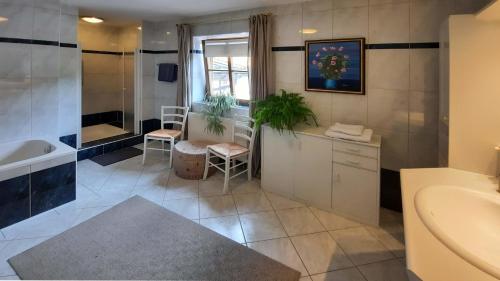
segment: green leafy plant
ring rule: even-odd
[[[270,127],[276,130],[281,134],[286,130],[290,131],[294,133],[294,127],[300,123],[305,123],[311,126],[311,121],[313,121],[314,125],[318,126],[318,124],[316,116],[304,101],[304,97],[294,93],[288,93],[284,90],[281,90],[281,94],[268,96],[265,100],[257,102],[256,101],[254,117],[256,121],[256,126],[260,127],[263,123],[268,123]]]
[[[222,135],[226,129],[221,119],[226,113],[230,111],[232,107],[237,105],[237,101],[233,96],[225,95],[220,95],[218,96],[211,96],[206,98],[206,105],[203,111],[203,114],[207,122],[206,131],[218,135]]]

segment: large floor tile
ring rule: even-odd
[[[361,274],[357,268],[347,268],[349,269],[344,269],[325,273],[311,276],[312,280],[315,281],[366,281],[362,274]]]
[[[302,277],[298,280],[301,281],[312,281],[311,277],[309,276],[305,276],[303,277]]]
[[[301,203],[284,197],[270,192],[266,192],[267,197],[275,210],[288,209],[293,208],[304,207],[305,205]]]
[[[316,218],[308,208],[304,207],[299,208],[280,210],[276,211],[277,214],[285,229],[289,236],[293,236],[313,233],[325,231],[325,229]]]
[[[248,243],[248,247],[249,247],[259,252],[292,268],[300,272],[302,276],[308,276],[308,273],[289,238],[283,238],[279,239],[276,239],[257,242],[252,243]]]
[[[356,265],[361,265],[381,261],[390,259],[394,257],[387,248],[386,248],[363,227],[354,228],[329,232]]]
[[[252,242],[286,237],[287,236],[278,218],[274,212],[258,212],[260,213],[255,213],[240,215],[241,224],[246,238],[247,242]]]
[[[239,243],[245,243],[244,237],[240,223],[239,216],[228,216],[226,217],[222,217],[203,219],[200,220],[200,224],[222,235]]]
[[[403,227],[383,228],[369,226],[365,228],[376,238],[388,249],[397,257],[405,257],[405,252],[404,231]]]
[[[12,275],[14,276],[8,276],[0,277],[0,280],[20,280],[20,278],[16,275]]]
[[[185,199],[166,200],[163,204],[164,207],[169,210],[176,213],[189,219],[199,219],[199,207],[198,198],[183,198]]]
[[[145,186],[136,186],[132,192],[131,191],[130,197],[136,196],[140,196],[159,205],[163,203],[167,189],[165,186],[147,185],[143,185]]]
[[[198,197],[199,182],[195,180],[189,180],[183,179],[175,175],[175,173],[171,172],[167,184],[167,188],[165,196],[165,200],[178,199],[191,198]]]
[[[155,172],[147,171],[143,171],[140,176],[136,184],[138,186],[153,186],[164,187],[167,185],[170,173],[170,170],[163,170],[161,171],[153,171]]]
[[[358,223],[343,217],[332,212],[330,212],[318,209],[319,208],[310,207],[311,210],[314,214],[320,221],[324,227],[328,230],[334,230],[350,228],[360,226],[360,224]]]
[[[7,239],[17,239],[34,238],[50,236],[56,235],[68,229],[72,226],[74,217],[68,217],[59,215],[55,210],[51,210],[28,219],[3,229],[1,230]]]
[[[252,181],[248,181],[247,174],[240,176],[231,180],[230,183],[230,189],[233,194],[256,193],[261,191],[260,183],[260,179],[253,179]]]
[[[226,216],[237,215],[235,204],[232,195],[226,195],[224,196],[206,197],[200,198],[199,202],[200,204],[200,218],[206,218],[219,217]]]
[[[239,214],[251,213],[256,212],[267,211],[272,210],[272,206],[263,192],[257,192],[259,193],[238,194],[234,194],[233,196],[235,200],[236,206]]]
[[[359,269],[368,281],[404,281],[408,280],[407,271],[403,263],[399,260],[392,260],[388,261],[361,266],[360,265]]]
[[[87,208],[79,210],[77,218],[73,224],[73,226],[77,225],[86,221],[102,213],[110,208],[111,208],[111,206],[107,206],[105,207],[101,207]]]
[[[1,243],[6,243],[0,251],[0,276],[12,276],[17,274],[15,272],[8,263],[7,260],[12,257],[26,250],[31,248],[48,239],[48,237],[41,238],[34,238],[30,239],[14,240],[6,242]]]
[[[212,176],[208,178],[206,179],[208,180],[200,180],[200,184],[199,195],[202,197],[219,196],[224,195],[223,191],[224,181],[224,175],[220,173],[217,173]]]
[[[346,268],[353,267],[352,263],[347,256],[335,241],[330,236],[326,231],[321,233],[311,234],[300,236],[292,237],[291,240],[298,252],[308,271],[311,275],[314,274],[324,273],[329,271]]]

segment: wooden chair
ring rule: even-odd
[[[229,185],[229,180],[242,174],[247,173],[249,182],[252,180],[252,154],[256,135],[255,120],[244,116],[237,116],[234,121],[232,142],[228,143],[223,143],[207,146],[207,151],[204,175],[204,180],[206,180],[208,173],[210,167],[214,167],[221,171],[225,174],[223,192],[227,194]],[[236,172],[236,168],[246,164],[246,169],[238,173]],[[223,163],[215,163],[211,161],[213,159],[222,159]],[[230,175],[231,170],[236,174]],[[237,142],[238,139],[241,142]],[[243,120],[238,120],[239,118]]]
[[[175,140],[180,137],[181,140],[184,139],[184,135],[185,125],[187,120],[187,116],[189,111],[189,107],[167,106],[161,106],[161,129],[149,133],[144,136],[143,166],[146,160],[147,150],[156,150],[168,152],[170,153],[170,167],[172,167],[173,149],[175,144]],[[154,148],[148,148],[148,140],[156,140],[162,142],[162,149]],[[180,130],[172,129],[165,129],[165,124],[170,124],[180,126]],[[170,150],[165,148],[165,142],[169,142],[170,146]]]

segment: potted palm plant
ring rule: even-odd
[[[237,100],[233,96],[227,95],[221,95],[217,96],[210,96],[205,99],[206,104],[202,113],[205,118],[207,122],[206,131],[218,135],[223,135],[226,128],[223,124],[222,118],[229,112],[230,112],[231,108],[237,105]]]

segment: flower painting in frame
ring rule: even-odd
[[[305,79],[306,91],[315,91],[365,95],[365,38],[356,38],[354,39],[342,39],[324,40],[306,41],[306,75]]]

